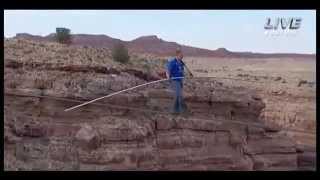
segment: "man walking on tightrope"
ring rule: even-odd
[[[166,76],[171,79],[170,82],[174,92],[174,100],[172,113],[181,113],[186,110],[185,104],[184,105],[182,94],[183,87],[184,67],[184,63],[182,62],[183,56],[182,51],[179,49],[176,50],[176,55],[175,57],[168,60],[167,67]],[[183,78],[178,78],[178,77],[182,77]]]

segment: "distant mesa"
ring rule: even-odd
[[[147,36],[142,36],[138,38],[133,40],[134,41],[147,41],[160,40],[160,38],[159,38],[155,35],[151,35]]]
[[[55,33],[52,33],[48,35],[45,37],[54,38],[55,37]]]
[[[215,51],[217,52],[222,53],[229,53],[229,51],[225,48],[219,48]]]
[[[315,60],[316,54],[305,54],[283,53],[272,53],[268,54],[264,53],[238,52],[234,52],[230,51],[223,47],[213,50],[206,49],[183,45],[175,42],[170,42],[159,38],[158,36],[154,35],[141,36],[131,41],[125,41],[101,34],[97,35],[87,34],[72,34],[73,41],[72,45],[81,46],[103,47],[107,48],[111,48],[118,43],[122,43],[128,47],[130,51],[140,53],[145,53],[163,56],[172,56],[174,53],[176,48],[180,47],[186,56],[207,57],[213,57],[248,58],[278,58],[282,57],[299,58],[314,58]],[[15,38],[22,38],[37,41],[55,41],[54,37],[55,33],[52,33],[46,36],[33,35],[26,33],[18,33]]]
[[[214,51],[218,54],[216,55],[223,56],[232,56],[232,53],[225,48],[219,48],[216,50]]]

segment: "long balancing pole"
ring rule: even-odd
[[[104,98],[107,98],[121,93],[124,92],[144,86],[151,84],[158,83],[164,81],[166,81],[172,79],[172,80],[175,79],[181,79],[185,77],[175,77],[173,78],[168,78],[154,81],[150,82],[135,86],[130,88],[115,92],[105,96],[94,99],[90,101],[85,102],[76,106],[74,106],[64,110],[66,112],[80,107],[94,102]]]

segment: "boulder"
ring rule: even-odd
[[[275,78],[274,81],[280,81],[282,78],[279,76]]]
[[[95,129],[91,126],[88,124],[83,124],[80,129],[77,133],[75,137],[77,145],[84,149],[90,150],[98,148],[100,145],[100,139],[99,135]]]

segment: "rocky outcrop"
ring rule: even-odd
[[[5,98],[5,120],[8,127],[5,156],[12,156],[15,160],[8,160],[8,169],[17,168],[28,170],[34,170],[38,168],[56,170],[60,169],[65,170],[71,169],[76,170],[298,170],[300,165],[304,167],[310,167],[310,157],[296,152],[296,146],[291,140],[277,132],[267,132],[262,122],[244,119],[240,116],[235,116],[233,120],[226,116],[214,116],[214,114],[206,114],[207,118],[194,114],[184,117],[174,117],[163,111],[137,111],[117,100],[118,105],[123,104],[122,109],[108,105],[107,100],[100,104],[89,105],[74,111],[64,112],[65,108],[75,105],[75,102],[45,98],[8,95]],[[145,101],[145,106],[138,106],[144,110],[149,110],[146,104],[150,101]],[[129,97],[123,96],[124,103],[130,101]],[[15,130],[20,125],[23,130]],[[189,106],[194,101],[188,101]]]
[[[244,88],[228,87],[214,80],[187,79],[184,83],[184,95],[188,112],[177,117],[168,113],[172,103],[172,93],[167,82],[141,88],[93,103],[65,113],[65,109],[85,101],[140,84],[147,82],[143,77],[132,75],[140,71],[136,69],[133,74],[121,69],[118,74],[93,71],[87,72],[80,71],[76,68],[60,69],[58,64],[48,65],[40,64],[33,68],[27,62],[19,65],[8,65],[10,60],[6,59],[4,90],[4,127],[5,133],[4,154],[5,170],[12,170],[300,170],[313,170],[315,163],[313,154],[306,149],[299,147],[279,129],[266,126],[260,114],[265,107],[263,100],[254,92]],[[56,67],[51,69],[47,67]]]
[[[170,107],[170,96],[166,96],[165,90],[143,91],[142,95],[125,95],[116,97],[69,112],[63,112],[64,109],[79,103],[68,101],[74,99],[52,99],[52,94],[47,97],[37,97],[37,91],[31,90],[27,91],[7,89],[5,99],[5,121],[7,126],[6,156],[13,157],[14,161],[8,160],[7,169],[18,168],[28,170],[42,169],[61,170],[195,170],[297,170],[301,164],[304,168],[310,164],[308,159],[296,152],[295,144],[279,132],[270,132],[259,119],[259,112],[263,107],[263,102],[226,92],[224,98],[219,95],[220,101],[213,101],[210,106],[203,96],[195,97],[191,95],[186,99],[191,113],[187,116],[170,116],[165,110],[165,106]],[[249,102],[253,108],[245,110],[244,105],[231,101],[232,96],[237,97],[240,102]],[[224,109],[234,110],[233,117],[226,111],[214,110],[220,105]],[[246,119],[244,113],[249,114]],[[218,98],[213,95],[211,99]]]

